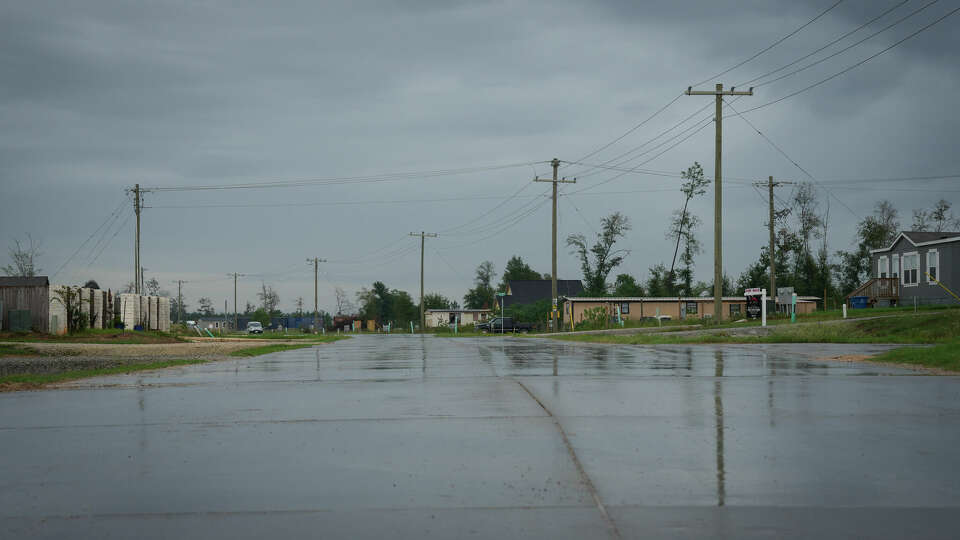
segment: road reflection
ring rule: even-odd
[[[724,449],[724,418],[722,388],[722,380],[724,368],[723,350],[717,349],[714,353],[715,360],[714,401],[714,411],[716,427],[716,467],[717,489],[717,506],[724,506],[726,493],[725,482]]]

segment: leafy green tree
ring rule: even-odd
[[[424,295],[424,301],[425,309],[451,309],[451,301],[440,293],[428,293]]]
[[[475,284],[474,288],[470,289],[464,297],[464,304],[467,309],[483,309],[490,308],[494,303],[495,290],[493,288],[492,283],[495,275],[493,263],[489,261],[483,261],[477,268],[475,278]]]
[[[269,313],[262,307],[255,310],[251,316],[251,320],[258,321],[266,328],[270,325],[271,319]]]
[[[550,299],[544,299],[539,301],[528,304],[511,305],[508,300],[505,311],[506,316],[513,317],[514,321],[534,324],[537,329],[543,329],[547,326],[551,311],[552,303]]]
[[[648,295],[652,297],[663,297],[678,296],[675,285],[669,277],[669,271],[662,262],[649,268],[649,275],[646,284],[646,290]]]
[[[856,247],[853,251],[837,251],[836,255],[841,262],[833,268],[839,277],[840,294],[845,295],[849,293],[867,280],[870,275],[870,250],[888,247],[897,235],[900,227],[897,210],[888,200],[883,200],[876,203],[873,214],[860,221],[857,228]]]
[[[689,201],[694,197],[705,193],[710,180],[704,178],[702,166],[696,161],[693,166],[682,172],[681,176],[684,181],[680,188],[685,196],[683,209],[675,212],[667,233],[668,238],[676,238],[675,252],[667,278],[671,285],[675,280],[675,268],[677,256],[681,242],[685,243],[684,251],[681,257],[681,262],[684,266],[681,275],[685,289],[689,295],[693,274],[693,257],[700,252],[700,245],[695,234],[695,230],[700,224],[700,218],[687,212]]]
[[[520,256],[513,256],[508,260],[501,280],[497,290],[501,291],[505,291],[510,281],[523,280],[538,280],[542,279],[541,274],[532,269],[528,264],[524,262]]]
[[[572,252],[580,257],[585,286],[584,290],[585,296],[606,296],[607,288],[606,279],[612,270],[619,266],[623,259],[629,252],[623,249],[614,249],[614,245],[631,228],[628,218],[618,211],[602,219],[601,226],[601,232],[597,233],[598,238],[595,244],[588,248],[586,238],[581,234],[572,234],[568,236],[566,241],[568,246],[574,248]],[[591,253],[593,257],[592,263],[590,259]]]
[[[620,297],[641,297],[646,295],[642,285],[636,282],[636,280],[629,274],[624,273],[617,275],[614,284],[613,295]]]

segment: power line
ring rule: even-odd
[[[792,158],[766,135],[762,132],[751,122],[731,105],[730,108],[754,130],[759,135],[771,146],[815,183],[820,185],[819,181],[796,161]],[[821,186],[829,195],[833,197],[852,214],[859,219],[862,218],[854,210],[822,184]]]
[[[131,218],[136,213],[131,209],[127,216],[107,242],[103,244],[99,251],[88,263],[87,268],[90,268],[99,258],[102,254],[109,246],[116,237],[124,228]]]
[[[906,41],[927,30],[940,22],[956,13],[960,8],[955,8],[939,18],[915,31],[898,41],[876,53],[834,74],[808,86],[769,102],[742,111],[744,114],[765,108],[815,88],[856,68],[898,46]]]
[[[51,279],[57,276],[76,256],[100,231],[114,215],[126,202],[126,197],[124,196],[123,200],[118,204],[116,209],[112,212],[107,217],[87,238],[84,242],[80,244],[77,248],[61,265],[50,277]]]
[[[473,197],[461,197],[421,199],[376,200],[370,201],[331,201],[300,203],[271,203],[249,204],[200,204],[178,205],[163,205],[149,206],[144,208],[185,209],[214,208],[251,208],[274,207],[303,207],[326,206],[346,206],[355,205],[388,204],[424,203],[479,200],[508,200],[517,196],[500,197],[496,196],[475,196]]]
[[[754,85],[758,88],[781,80],[801,72],[837,56],[895,26],[903,22],[938,2],[938,0],[933,0],[887,26],[856,42],[825,57],[800,68],[770,80]],[[759,79],[768,75],[765,75],[757,78]],[[750,82],[756,81],[756,79]]]
[[[641,127],[672,105],[682,97],[684,93],[680,93],[670,101],[641,122],[635,125],[618,137],[580,158],[576,161],[582,161],[591,157],[615,144]]]
[[[384,182],[411,179],[418,179],[492,171],[520,167],[524,167],[541,162],[534,161],[529,162],[451,169],[387,173],[372,175],[336,177],[331,177],[297,180],[284,180],[231,184],[184,186],[154,187],[143,190],[159,192],[219,190],[236,189],[257,189],[299,187],[315,185],[329,185]]]
[[[737,86],[745,86],[754,83],[759,80],[773,74],[788,68],[812,56],[854,34],[900,7],[909,2],[911,0],[904,0],[888,9],[877,16],[856,28],[842,35],[838,38],[815,50],[810,53],[772,71],[766,73],[746,82],[737,84]]]
[[[690,86],[699,86],[716,79],[740,67],[762,55],[799,32],[816,21],[841,4],[843,0],[838,1],[801,26],[750,57],[719,73],[694,84]]]

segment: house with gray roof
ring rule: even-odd
[[[897,236],[889,247],[871,250],[871,279],[849,296],[867,296],[871,305],[911,305],[915,302],[919,304],[960,304],[948,290],[960,295],[960,232],[903,231]]]

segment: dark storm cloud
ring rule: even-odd
[[[0,119],[0,226],[6,243],[44,206],[54,210],[34,231],[47,239],[48,267],[57,267],[112,209],[129,185],[182,185],[365,174],[583,156],[642,120],[689,85],[728,68],[790,32],[830,5],[832,1],[672,2],[436,2],[18,2],[0,6]],[[392,205],[163,210],[160,205],[289,203],[509,195],[548,166],[531,167],[466,176],[368,185],[234,192],[150,194],[144,220],[145,266],[165,281],[189,275],[211,296],[228,294],[228,284],[215,281],[229,270],[251,273],[287,270],[309,254],[334,259],[364,254],[410,230],[446,229],[493,208],[494,200]],[[956,58],[960,37],[953,17],[850,73],[749,117],[819,179],[955,172],[960,166],[952,146],[957,117],[951,104],[960,73]],[[661,230],[678,200],[677,192],[575,197],[561,204],[560,233],[586,232],[610,211],[623,210],[635,221],[627,270],[638,275],[671,253]],[[465,291],[478,261],[491,258],[499,268],[511,254],[520,253],[541,272],[549,268],[547,208],[502,235],[470,246],[468,237],[442,236],[432,244],[445,253],[444,261],[427,252],[434,288],[457,298]],[[781,66],[867,21],[897,2],[846,1],[805,30],[719,81],[730,86]],[[896,41],[956,6],[940,1],[907,22],[822,65],[766,87],[735,105],[741,110],[767,102],[822,79]],[[725,170],[729,176],[806,178],[735,116],[725,122]],[[728,272],[735,275],[755,254],[764,237],[755,194],[731,184],[728,206]],[[379,277],[395,288],[416,289],[416,259],[376,266],[329,266],[330,280],[353,291]],[[636,146],[708,102],[708,98],[684,97],[657,119],[591,160],[597,163]],[[129,273],[129,232],[124,230],[98,263],[65,271],[69,280],[99,274],[119,285]],[[712,174],[713,138],[710,127],[647,166],[677,172],[697,159]],[[861,216],[881,197],[895,198],[906,223],[912,208],[930,205],[936,193],[835,191]],[[848,244],[857,216],[832,201],[832,235],[838,248]],[[674,180],[628,175],[595,191],[619,191],[676,186]],[[312,274],[306,268],[279,284],[285,307],[312,290]],[[852,39],[858,39],[925,4],[911,1]],[[699,279],[708,279],[711,230],[703,228]],[[564,255],[559,265],[565,277],[579,275],[578,261]],[[604,172],[578,180],[579,189],[613,176]],[[529,199],[521,199],[480,222],[495,221]],[[706,218],[712,202],[705,198],[693,204]],[[254,278],[240,291],[252,301]],[[523,194],[532,195],[546,188],[538,183]]]

